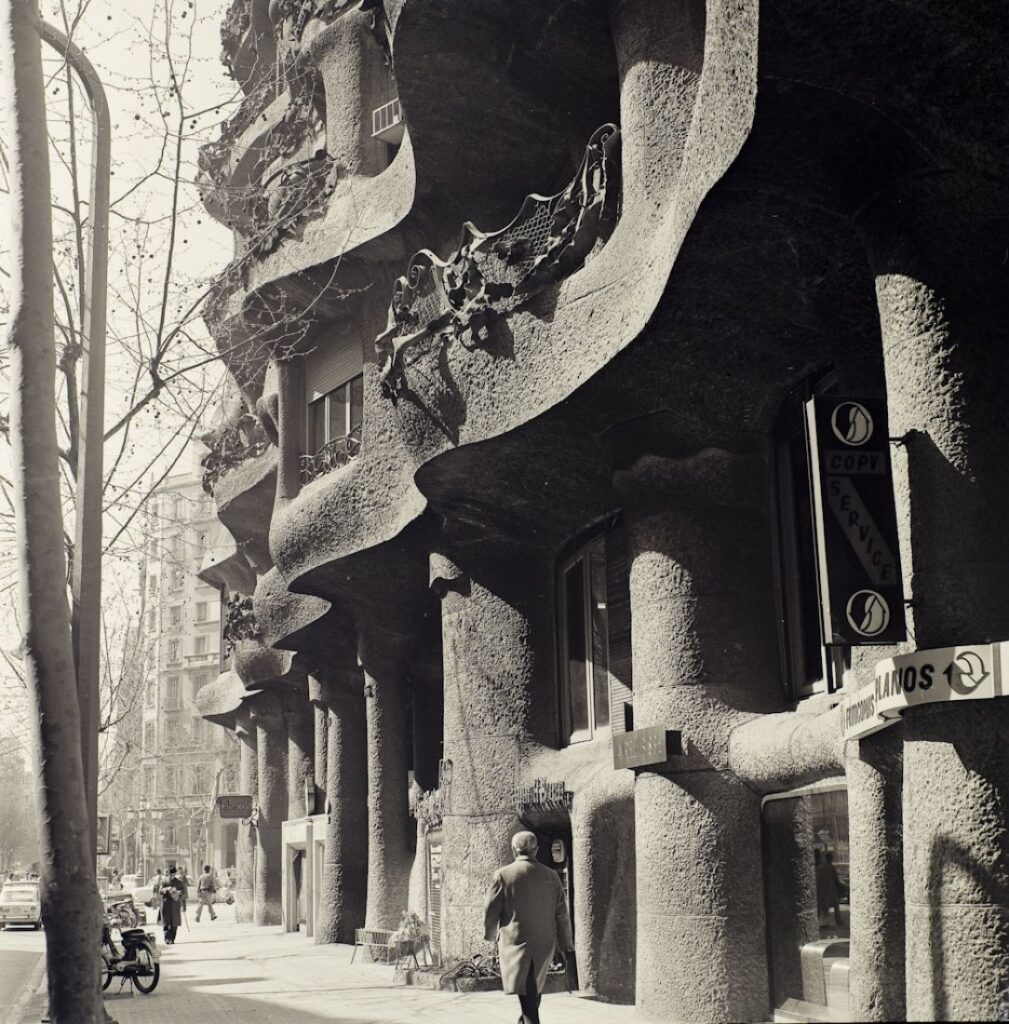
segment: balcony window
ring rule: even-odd
[[[168,709],[175,709],[179,707],[180,703],[180,681],[178,676],[173,676],[168,678],[166,683],[165,700],[165,707]]]
[[[207,652],[207,636],[198,636],[194,638],[193,649],[193,654],[199,656],[205,655]]]
[[[154,753],[156,740],[155,728],[155,723],[151,722],[145,724],[144,729],[144,753],[149,754]]]
[[[182,609],[181,605],[174,605],[169,607],[169,628],[176,628],[181,625],[182,617]]]
[[[363,416],[363,376],[359,375],[310,402],[308,409],[308,456],[302,460],[302,477],[305,482],[346,462],[359,451]]]
[[[201,623],[208,621],[208,604],[206,601],[196,602],[196,612],[195,616],[196,622]]]
[[[167,659],[169,664],[174,664],[180,662],[180,643],[178,639],[169,640],[168,647],[168,652]]]

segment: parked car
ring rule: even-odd
[[[131,894],[135,904],[153,906],[153,893],[151,884],[143,880],[142,876],[136,874],[122,875],[122,882],[123,890]]]
[[[36,930],[41,929],[41,900],[39,883],[35,881],[6,882],[0,890],[0,929],[13,925],[30,925]]]

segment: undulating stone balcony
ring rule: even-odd
[[[480,344],[491,321],[518,309],[545,288],[577,271],[606,243],[619,217],[619,170],[616,158],[620,132],[614,124],[603,125],[592,135],[576,175],[565,189],[551,196],[528,195],[515,219],[498,231],[486,233],[467,222],[463,228],[461,245],[444,261],[428,249],[418,251],[405,274],[395,284],[387,329],[376,340],[385,392],[392,398],[406,385],[404,369],[411,348],[429,342],[436,346],[464,336],[474,345]]]
[[[269,446],[269,441],[252,416],[247,416],[236,426],[223,429],[206,442],[210,452],[202,459],[203,472],[202,483],[204,491],[212,496],[216,494],[218,482],[226,475],[247,461],[262,456]]]

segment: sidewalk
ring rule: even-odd
[[[278,929],[239,925],[221,915],[219,922],[195,924],[190,916],[191,932],[181,931],[174,947],[161,946],[161,980],[154,994],[130,996],[128,986],[118,995],[119,981],[114,979],[107,994],[107,1010],[119,1024],[226,1024],[250,1021],[254,1024],[317,1024],[324,1021],[352,1024],[511,1024],[518,1018],[518,999],[498,992],[467,994],[434,991],[394,984],[391,967],[350,962],[351,946],[317,946],[298,934],[282,934]],[[566,994],[544,996],[542,1011],[544,1024],[630,1024],[634,1019],[633,1007],[608,1005]],[[20,1024],[38,1024],[44,1000],[40,991]],[[161,928],[150,928],[160,937]]]

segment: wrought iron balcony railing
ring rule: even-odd
[[[406,275],[398,279],[394,287],[387,328],[376,340],[384,393],[393,399],[404,387],[401,352],[426,337],[440,338],[443,344],[468,332],[473,341],[478,341],[489,322],[520,307],[540,290],[579,270],[605,243],[618,220],[617,153],[620,132],[615,124],[605,124],[592,134],[576,175],[564,190],[551,196],[528,195],[513,222],[497,232],[484,233],[468,222],[464,227],[460,247],[445,261],[429,250],[420,250],[412,259]]]
[[[202,460],[203,471],[202,484],[205,492],[213,495],[215,487],[221,478],[247,460],[263,454],[269,446],[269,442],[255,418],[250,415],[245,415],[236,426],[224,429],[207,442],[210,451]]]
[[[361,445],[359,426],[344,437],[334,439],[326,443],[314,454],[301,456],[299,460],[301,484],[305,485],[320,476],[346,465],[359,454]]]
[[[223,628],[223,637],[226,655],[230,655],[238,642],[244,640],[258,640],[263,636],[255,616],[253,597],[237,594],[228,601],[226,622]]]

